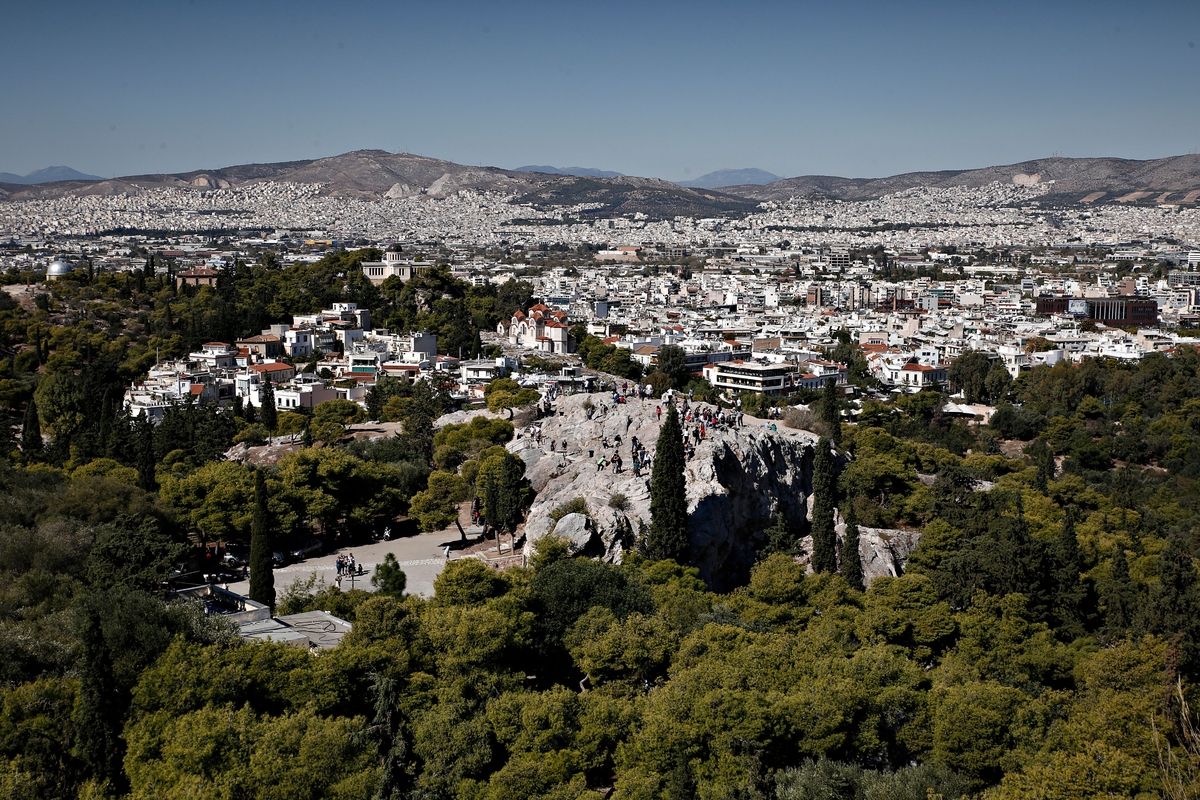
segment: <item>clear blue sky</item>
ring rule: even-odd
[[[769,2],[339,3],[184,0],[81,2],[10,0],[4,11],[4,45],[0,52],[0,170],[21,173],[60,163],[103,176],[209,168],[248,162],[313,158],[364,148],[403,150],[468,164],[588,166],[679,180],[724,167],[757,167],[785,176],[808,174],[876,176],[915,170],[981,167],[1052,155],[1151,158],[1200,151],[1200,2]]]

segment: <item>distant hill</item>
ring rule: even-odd
[[[593,168],[573,167],[563,168],[545,165],[531,165],[515,168],[515,172],[530,172],[554,175],[567,175],[579,177],[597,177],[604,178],[623,177],[622,173],[601,170]]]
[[[731,186],[768,184],[781,180],[780,176],[755,168],[744,168],[742,169],[722,169],[711,172],[689,181],[678,182],[679,186],[694,188],[716,189]]]
[[[783,179],[766,185],[723,186],[723,192],[751,199],[779,201],[795,197],[824,197],[850,201],[871,199],[917,187],[979,187],[995,182],[1034,185],[1052,182],[1048,198],[1061,202],[1104,202],[1144,192],[1146,197],[1129,199],[1163,202],[1196,202],[1200,185],[1200,155],[1184,155],[1144,161],[1114,158],[1050,158],[979,169],[908,173],[884,178],[846,178],[830,176],[807,176]]]
[[[601,204],[587,215],[593,217],[639,212],[658,219],[679,215],[708,216],[745,213],[754,209],[758,202],[711,191],[686,188],[663,180],[618,176],[606,177],[579,176],[468,166],[421,156],[365,149],[323,159],[267,164],[253,164],[173,174],[140,175],[91,182],[75,181],[38,186],[0,186],[0,199],[21,200],[74,196],[136,193],[159,188],[202,189],[224,188],[268,182],[319,184],[323,195],[368,198],[446,197],[464,189],[503,192],[542,207],[588,203]]]
[[[63,181],[99,181],[104,179],[102,177],[85,174],[66,166],[53,166],[40,169],[23,176],[5,172],[0,172],[0,183],[5,183],[21,185],[33,185]]]
[[[723,216],[750,213],[761,201],[777,201],[795,197],[823,197],[845,200],[866,200],[916,187],[977,187],[996,182],[1027,185],[1053,183],[1043,200],[1065,203],[1114,201],[1195,204],[1200,196],[1200,154],[1143,161],[1112,158],[1050,158],[982,169],[911,173],[882,178],[846,178],[830,176],[809,176],[725,186],[720,175],[754,181],[775,177],[758,170],[721,170],[688,183],[721,182],[721,190],[611,173],[600,176],[528,171],[558,168],[530,167],[517,170],[471,166],[420,156],[365,149],[323,159],[234,166],[172,174],[152,174],[102,180],[89,176],[36,184],[20,183],[47,171],[0,181],[0,200],[48,199],[67,196],[134,194],[159,188],[212,189],[276,182],[318,184],[323,195],[368,198],[446,197],[465,189],[509,194],[540,207],[598,204],[584,215],[596,218],[640,212],[658,220],[679,216]]]

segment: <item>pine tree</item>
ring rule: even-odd
[[[836,489],[830,440],[822,436],[817,443],[813,461],[813,473],[812,484],[814,497],[811,528],[812,540],[812,553],[811,562],[814,572],[837,572],[837,546],[834,513],[836,506]]]
[[[24,417],[21,441],[21,449],[26,463],[41,455],[43,448],[43,443],[38,412],[35,400],[31,398],[27,404]]]
[[[840,395],[835,378],[830,378],[825,381],[821,404],[821,418],[828,432],[829,437],[836,448],[841,446],[841,432]]]
[[[671,559],[685,565],[689,559],[688,520],[684,472],[685,462],[682,429],[674,406],[670,405],[658,436],[651,478],[650,505],[651,520],[647,543],[647,555],[654,560]]]
[[[371,585],[375,587],[379,594],[399,598],[403,597],[407,582],[406,575],[399,565],[393,553],[386,553],[384,561],[376,566],[375,571],[371,578]]]
[[[264,382],[261,395],[261,401],[260,418],[263,425],[269,433],[273,433],[276,429],[278,420],[277,408],[276,407],[273,385],[268,377]]]
[[[859,545],[859,531],[854,503],[852,501],[847,504],[847,510],[845,520],[845,531],[841,546],[841,573],[846,582],[853,588],[859,591],[865,591],[864,577]]]
[[[788,555],[796,555],[799,549],[795,533],[782,512],[776,512],[771,526],[764,530],[767,541],[763,548],[757,553],[757,558],[760,560],[777,553]]]
[[[120,732],[122,719],[119,689],[114,680],[112,658],[101,627],[100,613],[94,600],[88,599],[82,605],[80,617],[81,628],[80,632],[81,654],[79,666],[79,696],[74,713],[74,722],[77,733],[77,754],[92,776],[101,782],[108,781],[110,788],[119,789],[123,778]]]
[[[274,582],[271,545],[268,528],[267,491],[264,472],[259,468],[255,473],[254,511],[252,520],[250,556],[249,560],[250,578],[249,598],[270,607],[274,611],[276,596]]]

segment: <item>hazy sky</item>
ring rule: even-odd
[[[877,176],[922,169],[970,168],[1058,155],[1151,158],[1200,151],[1200,2],[828,2],[577,2],[533,3],[275,2],[10,0],[4,4],[5,40],[0,59],[0,170],[20,173],[60,163],[103,176],[209,168],[248,162],[314,158],[365,148],[402,150],[468,164],[588,166],[679,180],[724,167],[758,167],[783,176],[814,174]]]

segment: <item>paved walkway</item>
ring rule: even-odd
[[[456,526],[447,530],[340,549],[274,570],[276,591],[280,595],[295,581],[308,579],[314,572],[328,584],[336,583],[336,556],[352,552],[358,565],[364,569],[364,574],[342,579],[341,589],[357,588],[373,591],[370,581],[376,565],[384,560],[387,553],[392,553],[407,576],[407,593],[432,597],[434,581],[446,562],[445,546],[458,547],[460,536]],[[250,590],[248,580],[229,584],[229,590],[244,595]],[[482,528],[463,526],[469,538],[476,538],[481,532]],[[451,558],[457,558],[457,551],[451,549]]]

